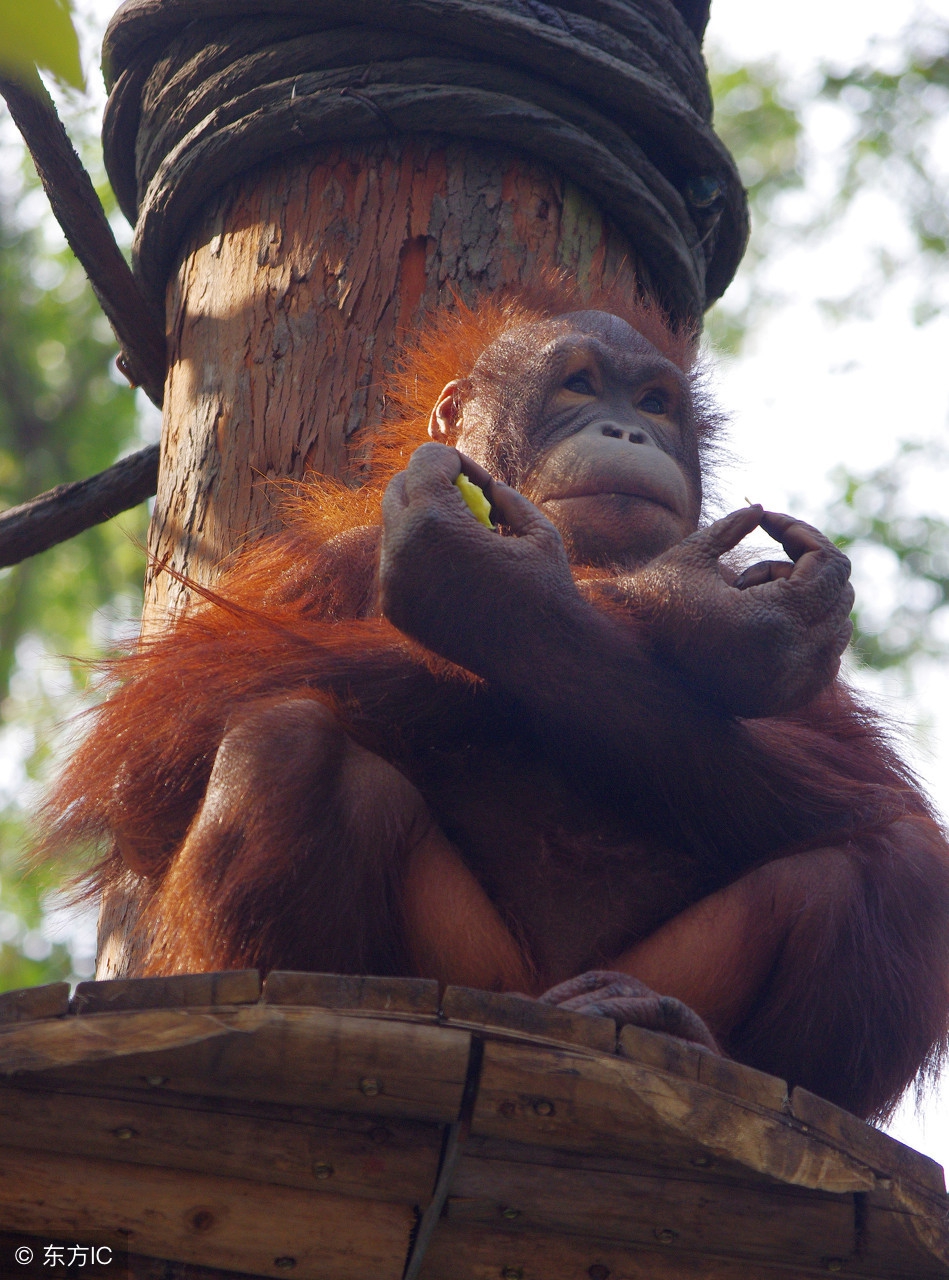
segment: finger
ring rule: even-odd
[[[401,472],[394,476],[389,482],[383,494],[382,503],[382,511],[383,523],[391,528],[392,524],[401,515],[407,504],[405,489],[405,473]]]
[[[826,535],[807,523],[789,515],[765,511],[760,522],[762,528],[773,538],[781,543],[784,549],[793,561],[797,562],[809,553],[820,553],[846,562],[849,568],[849,561],[845,555]]]
[[[613,1010],[615,1005],[624,1007],[630,1002],[614,998],[600,998],[599,993],[560,1003],[557,1007],[567,1012],[574,1012],[589,1016],[599,1016],[611,1018],[615,1016]]]
[[[460,454],[454,449],[439,443],[431,442],[422,445],[412,453],[405,470],[392,478],[383,494],[382,507],[383,522],[390,530],[394,529],[407,509],[414,504],[421,505],[435,501],[444,502],[449,494],[451,503],[456,503],[460,497],[454,483],[461,470]]]
[[[507,527],[518,536],[536,533],[540,530],[559,536],[552,524],[529,499],[511,487],[497,481],[492,480],[486,494],[491,503],[491,519]]]
[[[539,1002],[560,1006],[565,1001],[593,990],[601,984],[598,973],[590,971],[559,984],[545,992],[539,998]]]
[[[740,590],[790,576],[794,568],[793,564],[789,562],[769,562],[765,561],[754,564],[742,571],[735,580],[733,585]]]
[[[620,999],[649,999],[654,997],[654,993],[642,984],[624,975],[619,981],[603,983],[592,989],[568,998],[561,998],[557,1000],[558,1007],[570,1011],[586,1012],[591,1010],[594,1005],[599,1005],[609,1000]]]
[[[844,615],[844,605],[833,616],[809,623],[809,633],[811,656],[810,666],[813,674],[821,687],[837,676],[841,658],[850,642],[853,634],[853,624],[849,616]]]
[[[755,504],[729,514],[687,538],[685,542],[700,548],[713,561],[737,545],[746,536],[760,524],[763,510],[760,504]]]
[[[503,523],[508,523],[502,516],[500,510],[496,505],[494,499],[499,484],[487,470],[475,461],[459,451],[462,473],[483,492],[491,506],[489,517],[494,524]]]
[[[494,484],[494,478],[486,469],[463,453],[457,450],[462,472],[487,495],[490,487]]]
[[[848,581],[851,567],[849,559],[833,542],[817,529],[786,514],[765,512],[761,526],[773,537],[780,541],[785,550],[794,562],[793,570],[788,580],[789,587],[801,595],[802,600],[807,600],[807,619],[811,621],[832,610],[837,614],[849,612],[853,604],[853,591]]]
[[[445,496],[461,471],[461,457],[454,448],[435,442],[430,442],[422,445],[413,452],[404,473],[405,479],[405,498],[408,503],[413,503],[426,498]]]
[[[633,1025],[659,1032],[692,1042],[719,1053],[720,1049],[708,1026],[692,1009],[675,998],[660,996],[652,993],[642,998],[627,993],[614,995],[608,988],[586,997],[584,1003],[577,999],[561,1003],[559,1007],[567,1010],[611,1018],[621,1025]]]
[[[565,981],[547,991],[538,999],[542,1002],[560,1005],[567,1001],[581,996],[592,991],[597,991],[620,984],[626,984],[625,988],[628,993],[630,989],[640,990],[647,995],[652,994],[650,990],[637,980],[619,971],[599,970],[590,970]]]
[[[717,1053],[721,1052],[716,1040],[709,1028],[702,1018],[686,1004],[672,997],[660,997],[658,1004],[657,1029],[703,1046]]]

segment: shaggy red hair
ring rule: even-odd
[[[320,542],[346,529],[381,522],[381,497],[390,479],[406,467],[410,454],[428,439],[429,416],[443,388],[452,380],[469,378],[480,355],[506,331],[576,311],[593,310],[608,312],[626,321],[684,373],[692,373],[697,351],[697,330],[671,327],[667,316],[654,300],[625,291],[615,293],[604,285],[589,291],[565,275],[551,273],[538,284],[502,290],[496,294],[479,296],[473,306],[466,303],[453,291],[453,306],[439,309],[408,339],[385,386],[386,416],[383,425],[373,433],[365,451],[370,458],[367,476],[357,489],[320,475],[310,475],[302,482],[284,484],[284,515],[288,524]],[[713,421],[712,415],[700,415],[699,425]]]

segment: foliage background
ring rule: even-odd
[[[816,62],[807,78],[795,79],[776,61],[742,64],[720,50],[711,49],[717,128],[736,156],[751,199],[754,234],[738,278],[708,322],[708,336],[720,358],[754,357],[754,336],[791,303],[795,287],[779,269],[782,262],[824,262],[849,240],[861,243],[850,279],[832,282],[805,268],[812,304],[827,326],[880,327],[887,310],[903,309],[918,328],[938,329],[949,313],[949,14],[918,8],[894,39],[871,42],[860,60],[849,66]],[[892,671],[909,688],[923,669],[918,659],[944,659],[949,635],[949,527],[941,491],[921,502],[914,482],[922,472],[948,479],[945,427],[946,377],[940,378],[941,418],[915,423],[907,412],[869,426],[891,437],[884,456],[872,466],[861,466],[866,439],[828,473],[830,481],[819,504],[803,492],[794,508],[813,519],[855,557],[857,573],[874,587],[858,594],[854,651],[858,661],[874,671]],[[826,470],[829,430],[840,428],[824,413],[821,424],[823,436],[811,470]],[[891,379],[897,384],[907,377],[895,361]],[[887,581],[883,600],[878,589],[881,576]]]
[[[147,512],[143,506],[20,565],[0,571],[0,989],[90,975],[94,961],[89,912],[68,915],[56,893],[64,870],[49,867],[24,873],[22,853],[29,843],[28,816],[61,735],[57,727],[79,709],[89,684],[82,661],[63,662],[61,654],[88,660],[111,646],[140,610]],[[156,431],[155,420],[115,369],[116,343],[82,273],[54,223],[34,171],[4,110],[0,108],[0,435],[0,506],[15,505],[57,484],[101,471]],[[58,88],[56,98],[110,216],[117,208],[103,171],[97,137],[101,99]],[[67,10],[52,0],[30,7],[30,23],[22,22],[25,5],[16,0],[20,34],[40,34],[39,58],[80,84],[78,47],[72,58],[61,26],[53,29],[50,18],[68,22]],[[88,13],[78,17],[88,50],[96,24]],[[129,229],[116,218],[116,228],[127,242]],[[9,38],[4,9],[0,4],[0,25]]]

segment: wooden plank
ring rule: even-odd
[[[643,1065],[696,1081],[699,1079],[700,1059],[703,1053],[697,1046],[668,1035],[633,1026],[624,1026],[619,1031],[617,1049],[619,1054]]]
[[[500,1161],[616,1175],[677,1178],[689,1181],[696,1177],[756,1188],[782,1185],[772,1177],[752,1170],[734,1160],[718,1155],[713,1157],[706,1149],[699,1147],[685,1152],[681,1164],[644,1159],[638,1151],[621,1155],[601,1151],[594,1153],[503,1140],[499,1138],[469,1134],[465,1144],[465,1155]],[[537,1176],[545,1176],[541,1170]]]
[[[182,1095],[152,1102],[0,1087],[0,1142],[5,1146],[94,1157],[243,1178],[325,1192],[414,1204],[427,1202],[435,1182],[442,1143],[442,1126],[400,1121],[383,1124],[370,1118],[286,1110],[286,1119],[245,1115],[193,1105]]]
[[[447,987],[442,1000],[442,1014],[447,1022],[475,1029],[482,1028],[515,1033],[535,1041],[569,1044],[612,1053],[616,1045],[616,1026],[613,1020],[598,1016],[579,1014],[542,1004],[530,998],[459,987]]]
[[[776,1111],[784,1111],[788,1100],[788,1089],[785,1081],[667,1035],[632,1026],[626,1026],[619,1031],[618,1050],[621,1055],[635,1061],[700,1083]]]
[[[862,1257],[854,1262],[854,1274],[896,1276],[907,1278],[949,1277],[949,1199],[945,1192],[942,1166],[805,1089],[795,1088],[790,1099],[791,1110],[805,1132],[855,1155],[876,1171],[876,1187],[862,1198]]]
[[[785,1112],[788,1102],[788,1085],[783,1079],[767,1074],[745,1065],[710,1053],[699,1051],[699,1083],[738,1098],[778,1112]]]
[[[272,971],[264,981],[263,998],[268,1003],[280,1005],[315,1006],[327,1009],[360,1011],[386,1014],[399,1013],[436,1018],[439,1008],[439,989],[437,980],[309,973],[286,971]]]
[[[834,1147],[800,1133],[789,1119],[682,1079],[652,1070],[618,1057],[586,1056],[570,1050],[527,1048],[520,1045],[489,1041],[485,1044],[480,1086],[472,1121],[472,1133],[567,1149],[615,1154],[668,1166],[693,1162],[705,1155],[730,1160],[789,1184],[839,1193],[870,1189],[876,1184],[872,1171]]]
[[[0,1077],[31,1071],[44,1071],[102,1061],[111,1057],[152,1050],[179,1048],[230,1033],[231,1025],[225,1016],[183,1011],[144,1011],[140,1012],[94,1015],[42,1022],[23,1026],[0,1027]]]
[[[66,1015],[69,1010],[69,983],[59,982],[36,987],[13,990],[0,994],[0,1024],[9,1024]]]
[[[827,1265],[817,1270],[771,1266],[764,1262],[699,1256],[679,1250],[675,1242],[645,1250],[633,1245],[544,1232],[487,1230],[481,1225],[446,1222],[439,1224],[418,1280],[802,1280],[806,1276],[827,1278]]]
[[[76,1240],[124,1238],[133,1252],[268,1277],[293,1276],[302,1280],[400,1280],[415,1215],[409,1207],[331,1195],[315,1195],[296,1189],[136,1165],[6,1149],[0,1162],[0,1229]]]
[[[457,1119],[468,1063],[470,1036],[464,1031],[444,1027],[261,1004],[212,1012],[165,1010],[90,1015],[68,1020],[37,1023],[0,1032],[0,1074],[23,1084],[91,1083],[140,1090],[144,1087],[173,1092],[307,1105],[327,1110],[397,1116],[443,1123]]]
[[[231,1270],[226,1271],[218,1268],[199,1267],[193,1264],[175,1263],[130,1253],[128,1267],[128,1280],[254,1280],[254,1278]],[[49,1280],[48,1276],[41,1276],[36,1280]],[[105,1277],[104,1280],[119,1280],[114,1277]],[[292,1270],[286,1274],[293,1274]]]
[[[83,1014],[157,1008],[207,1007],[256,1003],[262,990],[258,970],[237,970],[224,972],[82,982],[77,985],[71,1006],[74,1012]]]
[[[934,1160],[900,1142],[824,1099],[797,1086],[790,1096],[790,1112],[810,1131],[816,1131],[842,1149],[852,1153],[885,1176],[908,1179],[931,1193],[943,1198],[946,1190],[943,1167]]]
[[[784,1187],[751,1187],[723,1180],[601,1173],[463,1156],[452,1185],[448,1215],[452,1220],[481,1222],[490,1228],[516,1223],[519,1228],[632,1242],[651,1247],[667,1239],[683,1249],[820,1268],[827,1256],[847,1257],[855,1251],[856,1235],[853,1196],[836,1196]]]
[[[864,1206],[861,1227],[861,1258],[854,1260],[853,1273],[860,1276],[898,1277],[902,1280],[946,1280],[949,1275],[949,1244],[947,1238],[945,1210],[941,1215],[931,1213],[925,1216],[902,1212],[871,1203]]]

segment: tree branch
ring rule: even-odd
[[[0,567],[10,566],[66,540],[135,506],[155,493],[157,487],[159,446],[152,445],[120,461],[104,471],[86,480],[60,485],[25,503],[0,513]]]
[[[69,244],[84,269],[123,350],[124,371],[134,385],[141,385],[155,404],[161,406],[167,359],[165,338],[117,244],[98,195],[69,138],[48,93],[38,76],[28,84],[0,76],[0,93],[28,147],[50,204]]]

